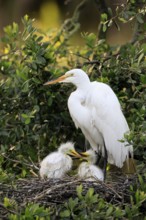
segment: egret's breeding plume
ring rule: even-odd
[[[76,152],[74,148],[74,144],[71,142],[66,142],[68,143],[61,144],[57,151],[49,154],[48,156],[44,158],[40,165],[40,175],[42,179],[45,178],[54,179],[63,178],[68,171],[72,168],[72,158],[69,156],[80,158],[80,155]]]
[[[72,92],[68,100],[68,106],[71,117],[75,124],[76,128],[80,128],[85,137],[91,145],[92,149],[96,151],[97,153],[101,152],[103,157],[105,158],[104,171],[106,172],[107,161],[112,164],[114,164],[118,167],[122,167],[125,160],[129,158],[129,154],[133,155],[133,147],[126,142],[120,141],[124,139],[124,134],[129,131],[129,128],[126,120],[121,110],[121,107],[117,97],[111,88],[106,84],[99,82],[90,82],[88,75],[84,71],[80,69],[74,69],[67,72],[62,76],[55,80],[45,83],[45,85],[53,84],[58,82],[61,83],[73,83],[76,87],[76,91]]]
[[[86,162],[82,162],[79,166],[78,171],[78,177],[80,177],[82,179],[90,181],[100,180],[103,181],[104,179],[104,175],[102,170],[97,166],[95,164],[97,160],[97,156],[95,152],[91,149],[83,153],[80,154],[86,159],[84,160],[88,160]]]

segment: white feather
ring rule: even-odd
[[[82,162],[79,167],[78,170],[78,177],[85,180],[90,181],[100,180],[103,181],[104,179],[103,171],[98,167],[94,165],[90,164],[87,162]]]
[[[104,142],[106,147],[108,155],[108,162],[114,164],[119,167],[122,167],[124,162],[129,156],[129,151],[132,155],[133,151],[133,146],[128,146],[128,142],[119,142],[124,139],[124,134],[130,131],[126,120],[121,110],[120,104],[115,94],[111,88],[107,85],[103,83],[97,82],[90,82],[90,81],[87,75],[84,71],[78,69],[74,69],[68,72],[64,75],[68,75],[67,80],[61,82],[70,82],[74,84],[77,88],[70,96],[68,100],[68,106],[70,114],[77,128],[81,129],[84,135],[89,142],[92,148],[96,151],[101,151],[104,157]],[[68,76],[71,75],[71,77]]]

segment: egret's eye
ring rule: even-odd
[[[71,73],[70,76],[74,76],[74,73]]]

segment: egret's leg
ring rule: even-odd
[[[102,158],[102,157],[101,153],[99,153],[95,152],[97,156],[96,166],[97,164],[98,166],[100,162]]]
[[[89,143],[85,137],[85,142],[84,151],[87,151],[88,149]]]
[[[107,150],[105,144],[104,142],[104,164],[103,168],[104,176],[104,182],[106,178],[106,173],[107,163],[107,159],[108,155],[107,154]]]

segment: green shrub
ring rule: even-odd
[[[33,21],[29,20],[26,15],[22,21],[23,22],[24,28],[22,32],[19,29],[17,24],[13,23],[13,25],[5,28],[5,36],[1,39],[5,53],[1,55],[0,66],[2,76],[0,84],[0,92],[1,98],[0,103],[1,107],[0,116],[0,131],[1,149],[2,153],[6,153],[11,155],[11,157],[23,161],[23,158],[31,158],[34,162],[40,159],[47,153],[55,149],[60,142],[70,139],[74,139],[72,133],[74,128],[72,123],[68,123],[70,119],[67,109],[67,94],[68,88],[62,89],[59,84],[53,87],[46,88],[43,83],[56,76],[66,71],[65,67],[57,67],[58,61],[62,56],[66,56],[66,50],[67,46],[65,42],[61,40],[61,36],[55,34],[51,39],[51,36],[45,36],[45,34],[40,34],[38,30],[33,27]],[[11,161],[7,160],[6,167],[10,167]],[[46,37],[48,41],[45,40]]]
[[[10,169],[15,168],[19,174],[25,167],[24,163],[26,158],[26,160],[40,161],[46,154],[55,149],[62,141],[73,140],[83,149],[84,139],[80,131],[76,131],[75,127],[69,115],[67,107],[67,99],[72,90],[72,86],[66,86],[56,85],[48,87],[42,86],[45,82],[60,75],[70,69],[79,66],[89,73],[91,80],[98,80],[109,84],[113,89],[119,98],[125,115],[129,123],[131,129],[131,133],[128,139],[133,142],[135,150],[135,155],[137,159],[143,160],[146,156],[145,146],[146,140],[145,130],[146,126],[145,120],[146,110],[146,80],[145,73],[146,65],[145,60],[146,46],[139,41],[119,47],[112,47],[106,44],[104,40],[97,41],[95,34],[82,34],[86,44],[80,50],[71,48],[66,40],[65,34],[61,31],[57,33],[52,32],[48,35],[43,34],[33,26],[33,21],[26,16],[22,19],[23,27],[22,32],[16,23],[4,28],[5,35],[1,40],[3,47],[3,53],[0,60],[1,77],[0,86],[0,93],[1,97],[0,104],[1,108],[0,115],[0,130],[1,152],[11,158],[14,158],[21,162],[14,166],[11,160],[6,160],[4,167]],[[68,50],[74,50],[77,56],[73,56]]]

